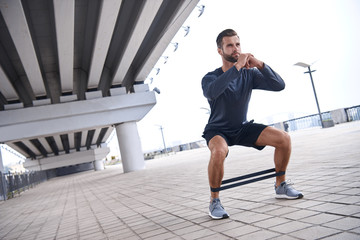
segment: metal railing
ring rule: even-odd
[[[47,180],[47,176],[45,171],[38,171],[34,172],[31,172],[19,174],[5,173],[0,172],[0,200],[6,200],[15,197],[16,195],[20,195],[20,193],[29,189],[42,182]]]
[[[287,131],[294,131],[309,128],[321,126],[321,121],[319,115],[320,114],[314,114],[312,115],[306,116],[289,120],[284,122],[285,126],[287,123]],[[323,111],[322,116],[323,121],[329,120],[331,119],[331,115],[330,112],[324,112]]]
[[[354,106],[349,108],[345,108],[345,111],[347,116],[347,120],[348,122],[353,121],[360,120],[360,105],[356,106]]]
[[[283,126],[286,132],[287,131],[294,131],[309,128],[322,126],[319,114],[314,114],[312,115],[306,116],[288,120],[283,122],[271,124],[268,126],[272,126],[276,127],[280,125],[279,124]],[[346,114],[346,120],[347,122],[356,121],[360,120],[360,105],[355,106],[347,108],[343,108]],[[324,112],[322,113],[322,117],[323,121],[333,120],[332,119],[331,113],[329,110],[328,112]]]

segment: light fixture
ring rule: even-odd
[[[152,78],[154,77],[147,77],[148,80],[149,78],[150,83],[148,84],[152,84],[154,79]]]
[[[160,94],[161,93],[159,88],[156,87],[152,90],[154,91],[158,94]]]
[[[199,17],[203,14],[205,7],[205,5],[201,5],[196,7],[198,8],[198,9],[200,13],[198,16]]]
[[[163,64],[166,64],[169,57],[167,56],[160,56],[165,59]]]
[[[179,43],[177,42],[173,43],[171,43],[174,47],[174,53],[178,48]]]
[[[152,69],[156,71],[155,75],[158,75],[160,71],[160,68],[154,68]]]
[[[185,30],[185,34],[184,37],[185,37],[189,34],[190,28],[190,26],[183,26],[181,27]]]

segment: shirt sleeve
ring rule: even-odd
[[[220,96],[228,87],[230,82],[238,78],[239,74],[239,72],[234,66],[227,71],[226,72],[216,76],[215,72],[210,73],[206,74],[202,80],[202,85],[203,93],[206,98],[210,100],[213,100]],[[242,69],[239,70],[242,71]]]
[[[253,83],[253,89],[259,89],[273,91],[280,91],[284,89],[285,87],[285,83],[281,77],[267,65],[264,62],[264,68],[261,70],[255,69],[255,71]]]

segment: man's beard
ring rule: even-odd
[[[223,56],[225,60],[230,61],[228,62],[236,63],[238,59],[238,57],[233,57],[232,55],[228,55],[223,52]]]

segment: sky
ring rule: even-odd
[[[280,92],[253,91],[249,107],[248,118],[266,124],[317,113],[316,104],[309,74],[304,74],[305,68],[293,66],[298,62],[312,63],[313,77],[321,111],[328,111],[360,104],[360,80],[357,73],[360,61],[360,1],[354,0],[254,0],[250,1],[234,0],[201,0],[198,5],[205,5],[205,11],[201,17],[197,17],[199,12],[197,7],[182,26],[190,26],[190,31],[186,38],[184,29],[180,29],[172,41],[180,43],[176,53],[171,43],[162,56],[169,56],[166,65],[162,57],[154,68],[161,68],[157,76],[154,71],[148,76],[153,78],[152,82],[148,79],[150,90],[156,87],[162,92],[157,96],[157,105],[137,124],[144,152],[164,148],[159,125],[162,126],[166,147],[200,140],[209,115],[205,109],[210,107],[202,92],[201,81],[204,74],[222,66],[221,56],[217,53],[215,40],[218,34],[226,28],[231,28],[239,33],[242,51],[251,53],[257,58],[265,62],[283,78],[286,83],[286,89]]]

